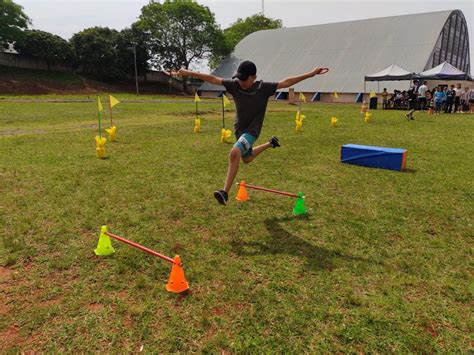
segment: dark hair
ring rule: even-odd
[[[244,60],[246,61],[241,62],[237,70],[237,72],[233,77],[233,78],[237,78],[240,80],[247,80],[248,77],[256,75],[257,71],[256,65],[252,62],[248,60]]]

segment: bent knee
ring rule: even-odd
[[[241,155],[240,149],[236,148],[232,148],[229,154],[229,159],[233,161],[236,160],[240,159]]]

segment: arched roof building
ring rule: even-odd
[[[330,72],[324,75],[309,79],[294,86],[295,91],[330,93],[360,93],[364,91],[364,75],[375,73],[392,64],[396,64],[410,71],[419,72],[432,68],[446,61],[465,72],[470,73],[469,37],[466,20],[460,10],[447,11],[388,17],[320,25],[260,31],[250,34],[239,43],[232,54],[225,58],[214,74],[223,77],[230,77],[234,74],[239,63],[247,59],[254,61],[258,69],[258,77],[267,81],[277,81],[289,76],[306,72],[317,66],[330,67]],[[223,87],[212,85],[206,83],[201,86],[200,91],[222,91]]]

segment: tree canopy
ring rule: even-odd
[[[182,67],[187,68],[194,62],[208,58],[224,39],[222,32],[217,25],[213,14],[208,8],[192,1],[182,0],[167,0],[162,4],[152,0],[149,4],[143,7],[139,22],[139,28],[147,33],[154,67],[166,70],[178,69]]]
[[[27,29],[30,22],[30,20],[27,15],[23,12],[23,8],[19,5],[15,3],[11,0],[0,0],[0,46],[4,44],[4,42],[11,41],[16,41],[20,40],[23,35],[23,30]]]
[[[282,21],[278,19],[274,19],[268,18],[261,14],[255,14],[255,15],[248,17],[244,19],[239,19],[224,30],[224,35],[228,46],[232,49],[244,38],[248,35],[254,32],[262,30],[275,29],[282,27]]]
[[[244,19],[240,18],[223,31],[224,35],[224,39],[215,50],[210,61],[210,68],[216,68],[224,57],[232,52],[237,44],[243,39],[250,34],[257,31],[264,30],[282,28],[282,21],[278,19],[274,19],[268,18],[261,14],[256,14]]]
[[[21,53],[33,56],[45,60],[49,68],[50,64],[57,63],[66,64],[71,66],[75,64],[75,55],[69,42],[58,36],[47,32],[36,30],[26,30],[24,33],[24,39],[19,42],[17,46]]]

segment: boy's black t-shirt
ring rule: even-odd
[[[246,90],[241,88],[237,79],[223,79],[223,86],[228,90],[226,91],[232,95],[236,105],[235,132],[236,136],[239,136],[244,133],[248,133],[258,137],[262,127],[268,101],[270,97],[274,95],[277,89],[278,82],[270,82],[256,81],[252,87]]]
[[[447,99],[454,100],[455,94],[456,94],[454,89],[449,89],[451,90],[448,90],[446,95]]]

